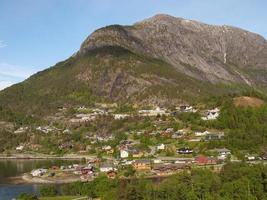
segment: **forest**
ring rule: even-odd
[[[208,169],[195,169],[188,173],[185,172],[162,179],[130,179],[124,180],[120,179],[109,179],[104,176],[99,177],[88,183],[84,183],[78,182],[62,186],[59,192],[56,186],[44,186],[40,188],[40,192],[41,196],[74,195],[87,196],[93,198],[100,198],[103,200],[111,200],[115,199],[126,200],[195,200],[262,200],[267,199],[267,167],[261,164],[251,166],[245,163],[227,163],[219,173],[216,173]],[[38,199],[38,197],[25,194],[22,194],[20,199]]]

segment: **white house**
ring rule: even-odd
[[[112,149],[113,148],[109,145],[105,145],[107,146],[103,146],[102,149],[103,150],[108,151]]]
[[[165,149],[165,145],[163,144],[161,144],[157,146],[157,150],[164,150]]]
[[[23,147],[25,146],[21,145],[17,147],[16,148],[17,151],[21,151],[25,148]]]
[[[164,115],[168,115],[168,112],[167,114],[166,109],[161,109],[160,107],[156,107],[156,109],[154,110],[139,110],[139,115],[142,116],[151,116],[151,117],[160,115],[160,116]]]
[[[214,108],[216,109],[209,110],[207,111],[205,116],[201,118],[203,119],[201,120],[214,120],[218,118],[219,116],[220,111],[219,108]]]
[[[124,119],[130,116],[127,114],[115,114],[113,115],[115,120],[119,120]]]
[[[156,164],[158,164],[163,163],[161,159],[155,159],[152,161]]]
[[[199,137],[208,135],[210,132],[209,131],[205,131],[203,132],[195,132],[195,136]]]
[[[105,162],[106,163],[102,163],[100,167],[100,172],[105,172],[116,171],[117,170],[114,165],[113,163]]]
[[[193,112],[194,113],[198,111],[193,107],[188,105],[183,105],[178,108],[177,107],[175,108],[181,111],[179,112]]]
[[[218,159],[224,160],[229,156],[231,155],[231,151],[225,148],[221,148],[223,149],[216,149],[216,151],[217,151],[219,155],[218,154]]]
[[[25,133],[28,129],[28,127],[21,127],[15,131],[14,130],[14,134],[18,134]]]
[[[129,155],[128,151],[124,150],[121,150],[120,153],[120,157],[123,158],[128,158],[129,156]]]
[[[34,170],[31,172],[31,175],[35,177],[39,176],[43,176],[47,171],[47,169],[43,169],[42,168]]]

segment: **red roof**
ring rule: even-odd
[[[208,159],[203,155],[201,155],[197,158],[197,162],[200,164],[204,164],[208,163]]]

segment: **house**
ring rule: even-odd
[[[136,151],[132,152],[134,151],[131,152],[133,158],[140,158],[144,156],[144,152],[137,150]]]
[[[223,140],[224,138],[224,133],[222,132],[220,133],[210,133],[205,136],[205,140],[208,141],[219,140]]]
[[[150,160],[144,159],[140,159],[142,160],[136,160],[133,164],[134,169],[137,170],[151,170],[151,164]]]
[[[194,113],[198,111],[191,106],[187,105],[182,105],[179,107],[179,111],[182,112],[193,112]]]
[[[219,160],[224,160],[229,156],[231,155],[231,151],[229,149],[223,148],[221,149],[215,149],[218,153],[219,154],[218,157]]]
[[[216,109],[208,110],[206,112],[202,118],[202,120],[214,120],[218,118],[219,116],[220,109],[218,108],[214,108]]]
[[[161,144],[156,147],[158,151],[160,150],[164,150],[165,148],[165,144]]]
[[[38,131],[40,131],[46,134],[50,133],[51,132],[58,131],[58,129],[54,127],[46,126],[42,127],[40,126],[35,129]]]
[[[156,109],[154,110],[139,110],[139,115],[142,116],[152,117],[155,116],[153,117],[157,116],[168,115],[168,112],[167,114],[166,109],[161,109],[160,107],[156,107]]]
[[[125,114],[114,114],[113,116],[115,120],[119,120],[124,119],[130,116],[131,115]]]
[[[68,129],[66,129],[62,132],[65,134],[71,134],[72,132]]]
[[[256,160],[258,156],[254,154],[249,154],[245,155],[245,158],[249,161],[255,161]]]
[[[192,167],[189,164],[179,163],[175,164],[171,164],[165,165],[163,164],[157,165],[153,168],[152,173],[153,171],[156,175],[161,176],[171,175],[185,170],[188,170]]]
[[[39,168],[41,169],[36,169],[31,172],[31,174],[33,177],[37,177],[42,176],[47,172],[47,169],[45,169]]]
[[[120,157],[123,158],[128,158],[129,156],[129,155],[128,151],[124,150],[121,150],[120,153]]]
[[[168,133],[171,133],[175,130],[172,128],[167,128],[165,131]]]
[[[211,133],[208,131],[200,132],[196,131],[198,132],[195,132],[195,136],[198,137],[206,136],[207,135]]]
[[[83,111],[88,109],[84,106],[81,106],[76,109],[79,111]]]
[[[114,165],[113,163],[109,162],[103,162],[105,163],[101,163],[100,166],[100,172],[104,172],[115,171],[117,170]]]
[[[144,152],[141,151],[133,147],[128,147],[127,149],[128,153],[132,155],[133,158],[142,158],[140,157],[144,156]]]
[[[162,163],[162,160],[160,159],[155,159],[152,161],[156,164],[158,164]]]
[[[111,171],[107,172],[107,174],[108,178],[112,178],[112,179],[116,177],[117,173],[116,171]]]
[[[177,131],[174,133],[173,133],[171,137],[174,139],[181,138],[185,133],[185,131],[183,130],[179,130]]]
[[[207,157],[203,155],[201,155],[195,158],[197,159],[195,160],[198,166],[199,165],[216,165],[217,163],[217,159],[212,157]]]
[[[189,148],[179,148],[181,149],[177,149],[177,153],[182,154],[192,154],[193,152],[193,150]]]
[[[112,147],[108,145],[104,146],[103,145],[102,150],[104,150],[107,154],[111,154],[115,152],[114,151]]]
[[[83,175],[80,177],[82,183],[83,182],[87,182],[92,181],[93,177],[93,175],[91,174],[87,174]]]
[[[54,170],[58,170],[61,169],[57,166],[52,166],[51,169]]]
[[[263,154],[262,152],[260,158],[263,160],[267,160],[267,152],[263,152]]]
[[[160,132],[160,136],[163,137],[170,137],[170,133],[165,131],[161,131],[163,132]]]
[[[189,164],[193,162],[193,158],[183,158],[179,157],[181,158],[173,157],[159,157],[156,159],[160,159],[164,164],[172,164],[177,163],[175,164],[180,163],[185,163]]]
[[[21,145],[17,147],[16,148],[17,151],[21,151],[25,148],[23,147],[25,146]]]
[[[92,175],[93,173],[93,167],[92,166],[88,166],[86,167],[82,167],[81,169],[81,173],[84,175],[88,174]]]
[[[26,127],[22,127],[18,128],[15,132],[14,130],[14,134],[19,134],[24,133],[30,128]]]

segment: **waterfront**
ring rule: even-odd
[[[5,160],[0,160],[0,200],[10,200],[16,197],[21,193],[25,192],[27,193],[38,194],[38,190],[39,184],[30,184],[26,183],[20,178],[23,173],[27,173],[36,168],[48,168],[55,165],[65,165],[77,163],[78,163],[82,162],[78,160],[62,160],[58,159],[54,160],[27,160],[23,159],[17,160],[7,160],[3,159]]]

